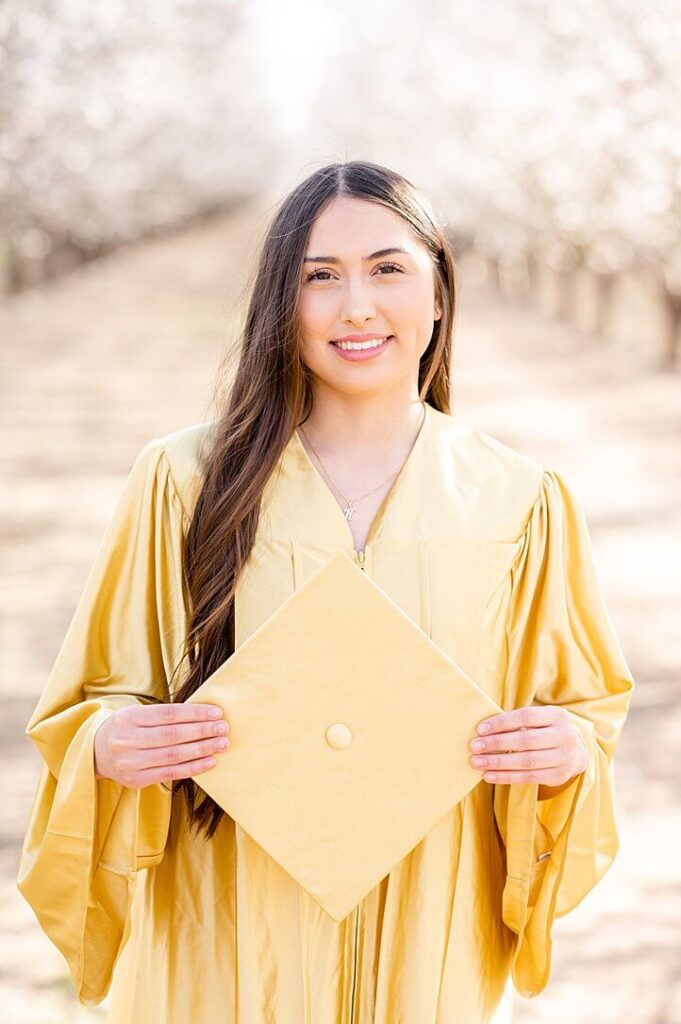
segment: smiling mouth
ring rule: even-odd
[[[392,339],[393,335],[379,339],[375,339],[365,342],[343,342],[333,341],[329,342],[336,347],[348,351],[363,351],[381,347],[388,341]]]

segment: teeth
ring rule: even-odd
[[[379,347],[388,339],[382,338],[384,339],[374,339],[367,342],[336,342],[337,347],[347,350],[361,350]]]

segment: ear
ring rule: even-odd
[[[434,319],[440,319],[442,315],[442,293],[440,283],[436,282],[434,293]]]

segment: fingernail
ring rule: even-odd
[[[486,723],[482,723],[478,725],[478,731],[482,733],[488,732],[490,729],[490,725]]]
[[[216,707],[212,707],[209,713],[211,718],[218,718],[222,716],[222,712],[220,708]]]

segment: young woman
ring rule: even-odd
[[[453,252],[427,203],[404,177],[375,164],[356,161],[326,166],[309,176],[282,202],[265,240],[245,324],[240,360],[227,405],[217,419],[148,442],[133,466],[42,697],[26,728],[45,761],[22,854],[19,887],[49,937],[66,957],[80,1002],[97,1005],[111,989],[109,1022],[149,1024],[304,1024],[484,1024],[507,1002],[511,984],[525,997],[539,993],[550,977],[552,919],[573,909],[608,870],[619,846],[614,817],[613,758],[634,685],[600,594],[584,517],[563,475],[450,415],[450,372],[456,291]],[[229,720],[211,719],[212,705],[183,702],[337,549],[345,550],[504,711],[477,728],[484,752],[469,751],[481,781],[339,924],[192,780],[229,752]]]

